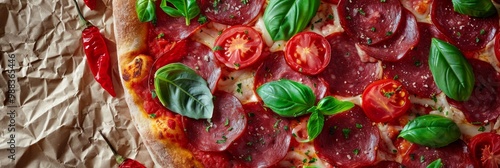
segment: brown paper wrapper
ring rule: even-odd
[[[114,38],[111,0],[97,0],[97,9],[93,11],[83,4],[83,0],[77,1],[84,15],[92,24],[98,27],[107,40],[112,62],[114,86],[118,97],[112,97],[95,81],[86,61],[81,39],[81,33],[84,27],[79,20],[75,4],[71,1],[0,1],[0,71],[0,167],[118,167],[112,152],[98,132],[100,129],[112,141],[113,145],[122,156],[137,160],[149,167],[153,167],[153,163],[149,154],[131,120],[127,105],[125,102],[119,76]]]

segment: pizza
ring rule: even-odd
[[[114,1],[113,10],[120,74],[133,121],[156,164],[160,167],[423,167],[429,166],[462,167],[498,167],[500,152],[500,46],[499,19],[495,2],[480,0],[468,5],[459,0],[303,0],[137,0],[133,1]]]

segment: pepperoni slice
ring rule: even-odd
[[[234,158],[237,162],[235,163],[244,167],[268,167],[277,163],[285,157],[291,142],[291,132],[287,128],[289,124],[289,121],[274,114],[268,109],[264,109],[261,103],[251,103],[243,105],[248,117],[248,122],[247,129],[243,135],[232,143],[228,151]]]
[[[299,82],[310,87],[313,91],[315,95],[317,100],[318,100],[324,97],[326,93],[328,88],[328,84],[321,78],[316,78],[297,72],[290,68],[286,62],[284,57],[284,53],[280,51],[281,52],[276,52],[271,54],[267,56],[267,60],[260,66],[258,68],[256,72],[254,84],[256,90],[260,86],[265,83],[282,79],[287,79]]]
[[[468,147],[461,139],[449,145],[441,148],[431,148],[414,144],[409,147],[408,151],[401,151],[404,152],[402,163],[404,165],[407,167],[418,168],[425,168],[432,162],[440,158],[445,167],[453,167],[472,168],[474,167],[474,163],[472,159],[472,155]]]
[[[188,37],[201,27],[202,25],[197,21],[198,17],[192,19],[190,23],[190,25],[186,25],[186,22],[184,17],[172,17],[168,15],[159,8],[157,8],[156,11],[157,20],[156,25],[151,25],[155,31],[157,35],[161,37],[170,41],[178,41],[184,39]],[[162,1],[157,1],[158,4]],[[163,36],[159,35],[163,33]]]
[[[369,167],[370,168],[400,168],[405,167],[402,164],[394,161],[383,161],[379,162],[375,165],[371,166],[367,166],[367,168]]]
[[[462,51],[466,51],[471,52],[479,50],[485,47],[487,43],[491,41],[494,37],[496,33],[499,26],[498,20],[499,20],[498,14],[493,16],[485,18],[480,18],[472,17],[454,12],[453,7],[452,0],[435,0],[431,8],[431,21],[444,35],[450,39],[450,42],[460,49]],[[465,54],[466,56],[469,54]]]
[[[451,105],[457,108],[463,112],[466,118],[470,122],[477,122],[494,121],[499,117],[500,113],[500,74],[488,63],[479,60],[471,59],[469,61],[473,68],[474,73],[475,77],[475,84],[474,89],[471,96],[468,101],[462,102],[458,102],[451,99],[448,99]]]
[[[392,38],[384,42],[373,45],[363,45],[363,42],[358,46],[370,56],[374,57],[383,61],[388,61],[393,62],[397,61],[401,59],[405,56],[407,52],[417,44],[419,40],[419,33],[416,20],[413,14],[405,9],[404,12],[405,20],[401,28],[401,31],[396,32],[396,35]]]
[[[187,54],[187,49],[186,51],[187,45],[187,40],[182,40],[178,42],[174,44],[173,44],[172,48],[165,53],[161,55],[157,58],[153,64],[152,72],[154,75],[154,72],[163,66],[169,64],[169,63],[178,62]]]
[[[339,2],[339,0],[323,0],[321,1],[334,4],[338,4]]]
[[[348,34],[355,37],[361,44],[376,44],[392,37],[397,30],[400,24],[403,17],[402,6],[398,0],[386,0],[382,2],[370,0],[341,0],[338,7],[338,11],[341,25]]]
[[[326,120],[322,131],[318,137],[314,141],[314,147],[320,158],[331,164],[337,165],[341,167],[355,167],[371,165],[376,161],[377,151],[380,138],[379,131],[365,115],[360,107],[356,106],[350,110],[333,116]]]
[[[342,96],[352,96],[361,94],[366,86],[378,78],[377,72],[379,67],[377,63],[366,63],[361,61],[354,43],[348,36],[343,33],[336,33],[326,37],[332,48],[331,60],[329,65],[327,67],[319,76],[323,77],[328,83],[330,87],[329,89],[331,93]]]
[[[184,126],[189,143],[195,147],[203,151],[222,151],[228,148],[231,143],[243,133],[247,125],[247,119],[243,107],[237,98],[229,93],[221,92],[217,92],[213,95],[215,96],[214,105],[215,107],[213,117],[209,120],[198,120],[186,118],[185,117]]]
[[[150,83],[152,86],[153,77],[156,70],[167,64],[175,62],[180,62],[184,64],[194,70],[204,79],[208,82],[210,89],[214,92],[216,88],[217,83],[221,76],[221,68],[215,61],[214,55],[211,49],[204,45],[195,41],[189,40],[183,40],[175,44],[172,49],[157,59],[153,65],[153,69],[149,75]]]
[[[201,165],[207,165],[207,167],[220,168],[228,168],[233,167],[233,163],[231,161],[231,156],[226,152],[211,152],[201,151],[196,148],[192,148],[191,150],[195,158],[203,164]]]
[[[194,70],[203,78],[207,81],[212,91],[214,91],[216,87],[218,81],[221,76],[221,69],[219,65],[217,65],[214,56],[214,54],[210,48],[198,42],[192,41],[188,43],[186,49],[188,52],[180,62],[185,64]]]
[[[244,25],[250,23],[255,20],[256,17],[260,12],[266,0],[196,0],[200,6],[202,13],[208,17],[211,20],[215,22],[230,25]]]
[[[498,33],[495,38],[494,50],[497,61],[499,61],[500,63],[500,33]]]
[[[428,98],[440,92],[436,85],[434,81],[428,65],[428,60],[430,48],[431,40],[431,29],[432,25],[425,23],[418,23],[418,26],[420,34],[420,39],[418,45],[409,51],[409,52],[405,58],[397,62],[383,62],[384,72],[384,78],[393,78],[399,80],[405,87],[409,92],[415,94],[420,97],[424,98]]]

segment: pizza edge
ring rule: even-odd
[[[153,59],[143,59],[151,57],[142,55],[147,51],[147,45],[148,25],[139,21],[136,14],[135,7],[135,1],[121,1],[113,0],[114,32],[115,32],[119,72],[124,91],[124,96],[129,109],[132,120],[152,158],[156,166],[163,167],[199,167],[191,153],[175,144],[171,144],[167,141],[161,139],[155,135],[155,131],[153,127],[155,120],[148,117],[143,106],[144,102],[132,87],[133,82],[141,81],[148,76],[150,70],[148,65],[152,65]],[[124,75],[127,75],[127,71],[133,71],[142,73],[135,80],[136,76],[132,76],[129,80],[124,80]],[[138,60],[145,61],[139,66],[133,63]]]

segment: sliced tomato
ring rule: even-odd
[[[498,33],[495,38],[495,40],[494,49],[497,60],[500,62],[500,33]]]
[[[224,31],[216,40],[213,50],[217,60],[221,62],[230,68],[235,69],[241,69],[249,66],[258,61],[261,56],[262,51],[263,47],[263,41],[261,36],[259,32],[250,27],[246,26],[232,26]]]
[[[477,135],[470,139],[469,146],[473,154],[473,158],[476,162],[477,164],[482,165],[479,167],[490,168],[496,168],[500,167],[500,135],[493,133],[482,133]]]
[[[310,75],[314,75],[318,74],[324,70],[329,63],[331,58],[331,48],[329,42],[322,36],[313,32],[303,32],[298,34],[297,34],[288,41],[286,45],[285,56],[286,61],[289,66],[296,71],[306,74]]]
[[[367,86],[364,91],[362,95],[362,107],[365,113],[372,121],[379,122],[387,122],[400,117],[410,108],[411,104],[409,100],[409,93],[404,87],[401,82],[391,79],[383,79],[374,82]]]

